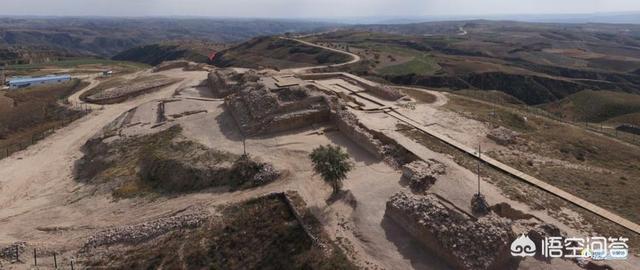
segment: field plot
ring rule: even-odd
[[[147,65],[138,63],[122,61],[117,61],[105,59],[87,58],[80,58],[78,59],[72,59],[56,61],[45,63],[32,64],[12,65],[7,68],[7,72],[9,76],[30,76],[47,75],[53,73],[83,74],[92,73],[99,73],[103,71],[110,70],[115,74],[125,74],[134,72],[148,67]]]
[[[70,119],[80,112],[68,109],[66,106],[62,106],[68,96],[86,87],[89,84],[76,79],[63,84],[33,87],[12,91],[0,91],[0,102],[4,103],[0,109],[0,148],[30,140],[34,134],[39,134],[46,130],[59,125],[65,119]]]

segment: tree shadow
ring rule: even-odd
[[[354,209],[357,207],[357,201],[355,197],[351,191],[349,190],[342,190],[336,193],[332,193],[330,197],[324,201],[329,205],[330,205],[338,201],[342,201],[343,202],[347,205]]]

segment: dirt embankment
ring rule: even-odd
[[[116,197],[130,197],[150,192],[157,193],[169,193],[197,191],[213,187],[228,187],[232,189],[240,189],[258,186],[274,181],[280,176],[280,172],[270,164],[255,161],[247,156],[240,156],[226,152],[208,148],[202,145],[187,140],[181,136],[181,127],[173,126],[167,129],[153,134],[129,137],[117,135],[120,131],[108,127],[102,135],[93,138],[86,143],[83,149],[85,156],[76,163],[76,179],[95,184],[97,188],[109,191]]]
[[[81,258],[83,265],[88,267],[107,266],[111,269],[153,269],[157,268],[174,269],[356,269],[341,250],[331,242],[319,223],[307,209],[302,200],[295,192],[272,194],[216,209],[216,214],[208,215],[203,211],[166,218],[142,224],[113,229],[96,234],[88,244],[98,243],[102,245],[92,245]],[[137,243],[132,245],[126,243]]]
[[[74,119],[84,114],[78,110],[73,110],[61,105],[67,97],[89,85],[77,79],[66,83],[55,85],[40,86],[21,89],[0,94],[5,102],[1,103],[0,114],[0,148],[17,143],[32,139],[33,135],[42,133],[44,131],[62,125],[63,120]]]
[[[158,89],[177,82],[176,79],[158,77],[156,78],[138,81],[132,81],[128,82],[123,85],[98,91],[96,93],[92,93],[82,98],[88,102],[98,104],[109,104],[118,103],[130,98]]]

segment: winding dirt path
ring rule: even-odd
[[[148,101],[171,96],[176,89],[187,83],[201,80],[207,76],[193,72],[187,72],[181,78],[178,73],[170,75],[183,79],[183,83],[178,83],[149,94],[143,95],[122,103],[105,106],[102,110],[97,110],[59,130],[41,141],[0,161],[0,244],[27,240],[22,237],[37,231],[35,227],[50,224],[77,223],[72,219],[84,217],[83,212],[95,207],[95,211],[99,212],[104,198],[96,200],[95,204],[86,205],[86,208],[76,209],[70,205],[76,191],[83,188],[84,184],[74,181],[72,169],[74,162],[82,156],[81,147],[86,141],[121,114]],[[92,87],[87,87],[69,99],[74,102],[79,102],[78,96]],[[96,81],[92,81],[91,85],[96,85]]]
[[[340,50],[323,46],[309,42],[300,39],[290,38],[281,38],[283,39],[295,41],[309,46],[320,48],[331,51],[347,55],[353,58],[349,61],[341,63],[328,65],[322,65],[306,67],[285,69],[281,70],[281,73],[297,73],[295,74],[303,73],[307,73],[313,70],[318,69],[333,67],[338,67],[353,64],[361,61],[361,57],[358,55],[353,53]]]

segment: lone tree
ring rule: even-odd
[[[334,195],[338,193],[342,186],[342,181],[346,178],[349,171],[353,168],[353,164],[349,160],[349,155],[338,146],[329,145],[316,147],[309,156],[314,164],[314,171],[319,174],[320,174],[324,181],[332,186]]]

